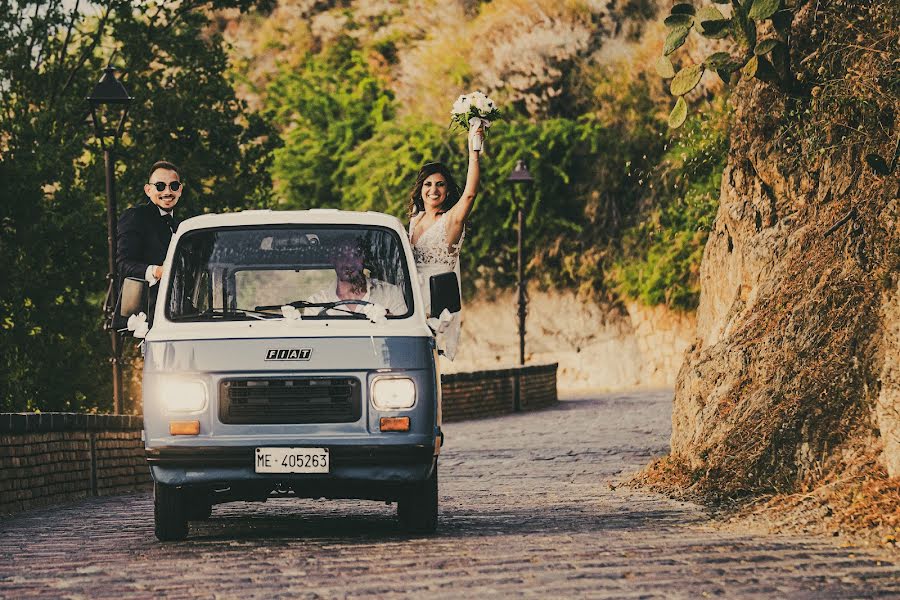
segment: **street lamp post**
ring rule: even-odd
[[[96,136],[99,140],[104,153],[107,205],[108,251],[109,268],[108,279],[108,288],[104,310],[106,318],[106,327],[110,333],[112,355],[111,359],[113,380],[113,409],[115,414],[121,413],[122,405],[121,345],[118,334],[111,326],[112,317],[118,300],[116,257],[116,206],[113,151],[123,131],[129,105],[132,99],[115,75],[115,68],[108,64],[90,96],[86,98],[90,106],[92,120]],[[117,125],[115,122],[117,116],[119,117]],[[112,138],[107,142],[106,137]]]
[[[519,346],[519,366],[525,365],[525,320],[527,312],[527,303],[524,273],[524,244],[525,226],[524,211],[525,193],[517,195],[514,190],[513,194],[517,207],[518,226],[517,237],[517,260],[518,322]],[[522,160],[518,160],[514,169],[507,179],[515,188],[520,184],[531,184],[534,180]]]

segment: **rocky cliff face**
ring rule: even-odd
[[[860,107],[855,123],[817,97],[823,88],[813,88],[808,99],[792,98],[758,82],[742,83],[733,96],[736,112],[729,163],[723,177],[719,212],[704,253],[697,333],[677,379],[670,463],[683,467],[693,488],[719,497],[814,487],[843,473],[900,476],[900,205],[896,173],[877,175],[863,158],[876,149],[890,158],[896,136],[897,98],[878,76],[878,59],[858,51],[840,58],[843,82],[859,73],[871,74],[871,85],[889,90],[871,102],[883,102],[869,119]],[[877,37],[896,24],[896,8],[877,2],[862,7],[838,2],[808,5],[797,14],[794,52],[800,79],[810,82],[835,65],[828,62],[829,35],[845,35],[837,29],[865,19],[869,32],[852,33],[854,45],[876,44]],[[849,88],[844,97],[828,88],[833,97],[856,101],[860,92]],[[836,229],[828,232],[847,215],[852,216]]]

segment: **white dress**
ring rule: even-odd
[[[448,272],[455,272],[460,282],[459,252],[466,233],[464,229],[458,242],[450,247],[446,240],[447,234],[446,221],[441,214],[432,226],[422,233],[412,246],[418,273],[419,283],[426,306],[428,313],[431,305],[429,280],[432,275]],[[461,330],[461,313],[457,312],[451,315],[451,320],[437,335],[438,348],[451,360],[456,356]],[[411,243],[414,230],[423,213],[419,213],[410,219],[409,232]]]

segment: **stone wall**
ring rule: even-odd
[[[516,368],[443,374],[442,382],[443,422],[454,421],[492,416],[527,410],[534,410],[553,405],[557,402],[557,388],[556,377],[558,365],[554,363],[547,365],[535,365]]]
[[[97,495],[108,495],[148,488],[151,482],[144,454],[144,445],[141,439],[142,420],[138,417],[60,413],[39,414],[0,414],[0,514]]]
[[[673,387],[685,352],[695,336],[696,322],[694,314],[670,310],[663,306],[651,307],[631,303],[622,308],[615,308],[579,298],[572,292],[541,291],[534,287],[529,290],[528,316],[526,322],[526,363],[559,362],[558,382],[561,390],[654,388]],[[463,329],[459,353],[454,362],[444,361],[441,368],[445,373],[490,368],[499,368],[516,364],[518,360],[518,337],[515,294],[508,292],[466,303],[463,310]]]
[[[136,416],[91,415],[65,413],[21,414],[0,413],[0,514],[101,495],[108,495],[149,489],[151,482],[141,435],[142,419]],[[535,410],[557,403],[556,363],[509,369],[450,374],[442,376],[443,415],[445,422],[504,414],[520,410]]]

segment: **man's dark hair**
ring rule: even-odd
[[[180,169],[174,164],[170,162],[166,161],[156,161],[152,166],[149,171],[148,176],[148,180],[157,169],[162,169],[174,171],[178,176],[180,181],[182,175]]]
[[[365,248],[363,246],[363,241],[357,237],[343,237],[333,241],[331,252],[335,256],[348,250],[359,256],[364,258],[366,254]]]

